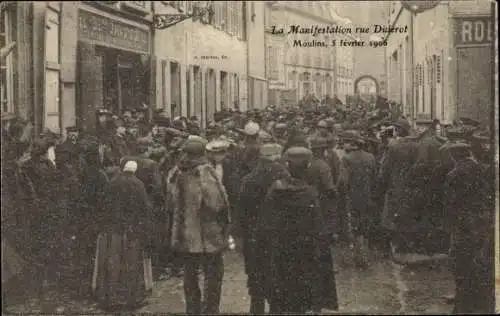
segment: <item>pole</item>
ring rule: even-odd
[[[416,83],[415,62],[415,41],[416,43],[415,34],[415,25],[416,13],[411,11],[411,41],[410,39],[411,47],[411,62],[410,62],[412,78],[411,82],[412,84],[411,93],[412,107],[411,105],[412,119],[412,128],[415,129],[416,127],[417,116],[417,112],[418,104],[416,104],[416,93],[418,93],[415,88],[417,81]]]

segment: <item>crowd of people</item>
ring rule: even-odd
[[[359,102],[343,105],[338,99],[321,102],[307,97],[299,105],[240,111],[236,109],[218,111],[204,129],[196,117],[169,118],[160,110],[148,121],[148,108],[125,110],[120,118],[104,108],[96,111],[96,129],[83,131],[76,127],[67,127],[65,140],[48,130],[34,138],[31,124],[16,118],[2,125],[2,224],[3,272],[28,275],[36,293],[43,299],[43,284],[51,280],[78,286],[80,295],[92,294],[103,307],[110,310],[138,308],[152,291],[154,281],[167,266],[172,274],[183,274],[186,312],[190,314],[218,314],[224,271],[223,253],[238,244],[243,254],[251,301],[250,314],[264,313],[266,301],[272,313],[302,313],[324,309],[337,310],[339,305],[335,277],[335,246],[349,249],[355,265],[361,269],[368,267],[374,251],[393,257],[400,253],[449,254],[453,257],[456,288],[455,313],[493,312],[493,232],[494,186],[491,180],[494,170],[489,134],[473,120],[463,118],[452,126],[443,126],[436,120],[424,131],[417,134],[395,105],[379,97],[374,104]],[[200,290],[198,276],[200,269],[205,273],[205,286]]]

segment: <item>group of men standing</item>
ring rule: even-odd
[[[459,126],[459,132],[449,129],[446,138],[441,136],[440,125],[437,121],[422,135],[410,136],[410,124],[403,118],[382,119],[362,129],[351,120],[347,124],[328,111],[313,112],[300,109],[278,109],[271,107],[263,111],[217,113],[213,122],[203,131],[195,117],[170,119],[157,115],[149,126],[142,111],[128,112],[120,119],[104,109],[96,113],[97,128],[93,131],[67,130],[67,140],[61,143],[53,134],[46,133],[29,144],[26,125],[14,121],[2,130],[9,146],[3,158],[4,180],[11,184],[1,193],[11,201],[4,222],[9,232],[8,242],[26,258],[38,284],[59,275],[65,263],[72,266],[82,293],[92,292],[104,308],[134,309],[141,305],[152,289],[153,277],[152,265],[161,268],[175,260],[183,269],[186,312],[192,314],[218,314],[224,273],[223,252],[233,247],[232,236],[241,241],[251,300],[250,313],[265,313],[265,301],[269,303],[271,313],[300,313],[339,309],[332,246],[340,244],[352,248],[356,266],[366,268],[370,263],[370,249],[376,248],[394,256],[398,252],[418,252],[430,255],[454,250],[457,291],[455,299],[456,313],[492,310],[492,241],[493,186],[487,181],[492,173],[485,137]],[[205,275],[204,294],[199,287],[198,273],[201,268]]]

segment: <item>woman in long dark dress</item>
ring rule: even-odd
[[[135,309],[143,304],[144,300],[152,288],[152,276],[151,265],[144,251],[149,242],[148,234],[151,230],[151,208],[144,185],[134,174],[137,169],[137,163],[133,161],[124,161],[123,171],[110,182],[106,190],[102,212],[103,217],[100,226],[100,233],[97,243],[96,260],[93,281],[93,286],[98,302],[107,309]]]

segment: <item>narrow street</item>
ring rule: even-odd
[[[453,293],[453,283],[452,276],[446,264],[442,263],[438,265],[420,265],[416,267],[409,268],[384,260],[379,260],[364,271],[354,268],[339,267],[337,274],[337,289],[339,294],[340,310],[333,314],[344,314],[348,313],[363,314],[451,314],[453,304],[447,304],[443,297]],[[225,258],[225,264],[226,268],[222,293],[221,308],[221,313],[243,313],[248,312],[250,302],[246,286],[246,276],[244,272],[242,256],[237,252],[228,252]],[[154,287],[153,294],[148,300],[148,304],[135,313],[184,313],[184,299],[182,278],[171,278],[166,280],[156,282]],[[55,311],[59,313],[102,313],[91,300],[76,300],[68,291],[63,294],[51,291],[48,295],[55,304]],[[8,307],[7,313],[36,313],[41,311],[39,303],[32,298]],[[325,314],[334,313],[325,310]]]

